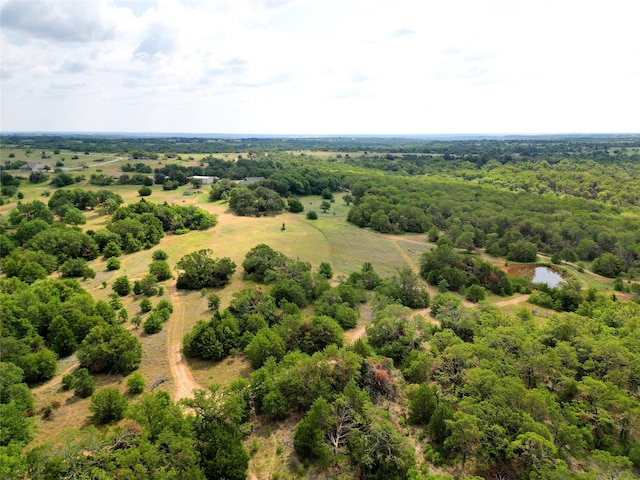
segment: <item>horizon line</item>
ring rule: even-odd
[[[465,137],[470,138],[515,137],[573,137],[596,136],[640,136],[640,132],[535,132],[471,133],[331,133],[259,133],[181,132],[162,131],[164,132],[144,131],[78,131],[32,130],[16,130],[14,131],[0,131],[0,136],[16,135],[67,136],[71,135],[88,136],[116,136],[171,137],[239,139],[254,138],[268,139],[273,138],[291,138],[295,139],[322,138],[392,138],[415,139]]]

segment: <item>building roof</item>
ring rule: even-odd
[[[245,179],[240,181],[239,184],[246,185],[255,183],[265,179],[265,177],[245,177]]]
[[[20,170],[42,170],[48,167],[48,165],[44,163],[36,162],[29,162],[19,167]]]

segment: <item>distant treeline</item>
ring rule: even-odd
[[[241,138],[169,137],[137,137],[102,135],[68,135],[12,134],[0,136],[0,147],[33,148],[43,150],[63,149],[78,152],[130,153],[134,158],[156,158],[157,154],[222,153],[249,151],[286,151],[305,150],[354,152],[358,151],[432,154],[460,156],[480,153],[486,157],[497,158],[504,156],[536,157],[542,155],[565,153],[573,155],[596,151],[607,152],[612,149],[640,149],[640,137],[633,135],[551,136],[463,139],[442,140],[401,137],[329,137],[307,138]]]

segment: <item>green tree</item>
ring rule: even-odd
[[[526,262],[531,263],[537,261],[537,246],[530,242],[523,240],[517,242],[509,244],[508,247],[508,254],[507,256],[508,260],[519,262]]]
[[[304,211],[304,207],[299,199],[294,197],[290,197],[288,200],[288,210],[292,213],[300,213]]]
[[[409,414],[409,422],[413,424],[424,425],[428,425],[432,415],[437,405],[437,399],[434,387],[430,386],[425,383],[417,385],[413,384],[408,387],[407,391]]]
[[[140,310],[144,313],[150,312],[152,310],[153,306],[151,302],[148,298],[143,298],[140,303]]]
[[[479,417],[461,412],[456,412],[453,419],[447,421],[447,425],[451,433],[444,443],[445,449],[452,453],[460,455],[463,469],[467,459],[474,454],[480,445],[482,437],[480,428],[481,424]]]
[[[252,279],[258,282],[264,282],[267,271],[271,270],[275,271],[283,267],[287,262],[287,258],[282,254],[274,250],[266,244],[259,244],[251,249],[245,256],[242,266],[244,270],[244,277]]]
[[[294,450],[301,458],[315,460],[325,464],[329,461],[331,450],[329,446],[325,441],[325,436],[331,427],[334,421],[333,410],[326,400],[322,396],[313,402],[313,404],[303,419],[296,428],[293,439]]]
[[[141,373],[136,371],[132,374],[128,378],[126,383],[128,391],[133,394],[139,394],[143,392],[145,386],[145,382],[144,378]]]
[[[237,395],[226,392],[219,392],[218,386],[212,386],[208,392],[201,390],[194,391],[194,398],[185,400],[184,404],[196,413],[192,418],[192,428],[195,433],[197,448],[200,453],[200,464],[207,478],[216,478],[231,480],[244,480],[248,469],[249,457],[243,446],[239,423],[246,416],[247,408],[246,402]]]
[[[152,255],[152,259],[155,261],[165,261],[168,259],[168,255],[165,251],[161,249],[158,249],[154,251]]]
[[[108,259],[114,257],[118,257],[122,255],[122,251],[119,245],[114,241],[110,241],[104,246],[103,253],[103,258]]]
[[[310,220],[317,220],[318,218],[317,212],[315,211],[308,211],[306,215],[306,218]]]
[[[38,350],[21,356],[15,359],[15,364],[23,370],[25,382],[30,386],[37,383],[49,380],[54,376],[57,365],[57,357],[54,352],[46,348],[41,348]],[[7,339],[3,339],[3,348],[7,345]]]
[[[21,280],[28,284],[32,284],[37,280],[46,278],[48,274],[47,270],[41,265],[35,262],[28,262],[23,265],[18,275]]]
[[[78,208],[73,207],[68,209],[64,215],[63,219],[62,219],[64,223],[72,225],[82,225],[86,224],[87,220],[85,216]]]
[[[73,382],[74,394],[82,398],[87,398],[91,396],[94,392],[95,384],[94,379],[86,368],[80,368],[73,374]]]
[[[127,399],[121,394],[117,388],[111,387],[105,387],[95,392],[91,397],[91,402],[89,408],[93,415],[93,420],[99,424],[105,424],[122,419],[128,404]]]
[[[329,201],[325,200],[323,200],[320,206],[320,208],[325,214],[331,207],[331,205]]]
[[[327,279],[331,279],[333,276],[333,271],[330,264],[326,262],[321,262],[318,268],[318,274],[322,275],[323,276]]]
[[[523,461],[527,474],[533,470],[539,470],[549,465],[554,463],[557,452],[556,447],[549,440],[534,432],[527,432],[517,436],[515,440],[510,443],[508,453],[511,458],[518,459]]]
[[[147,297],[153,296],[158,294],[159,288],[157,284],[157,277],[152,274],[147,274],[140,280],[134,282],[133,289],[134,294],[139,295],[141,294]]]
[[[408,267],[404,267],[399,269],[396,275],[382,282],[376,289],[376,293],[383,295],[409,308],[424,308],[429,306],[430,296],[428,292],[421,283],[419,277]]]
[[[149,334],[154,334],[158,333],[162,330],[163,326],[163,322],[161,316],[154,312],[144,321],[143,325],[143,329],[144,333]]]
[[[214,293],[212,293],[207,296],[207,304],[209,309],[214,311],[218,311],[220,307],[221,300],[219,296]]]
[[[322,351],[326,347],[333,344],[341,347],[344,341],[344,334],[342,329],[338,323],[332,318],[325,316],[314,316],[309,319],[302,320],[296,330],[292,332],[293,335],[291,340],[295,346],[303,352],[310,354],[318,351]]]
[[[107,262],[106,266],[108,271],[112,271],[120,269],[121,265],[119,258],[115,257],[110,257],[107,261]]]
[[[144,197],[148,196],[152,194],[152,189],[148,186],[144,186],[137,190],[140,197]]]
[[[59,269],[63,277],[81,277],[85,274],[85,269],[88,266],[86,260],[78,258],[66,260],[63,264],[60,265]]]
[[[115,279],[112,285],[112,289],[116,294],[120,296],[124,296],[128,295],[131,291],[131,285],[129,280],[127,276],[122,276]]]
[[[227,284],[235,271],[236,265],[231,259],[227,257],[216,259],[211,257],[212,251],[203,249],[183,256],[177,264],[179,271],[177,282],[177,288],[184,289],[198,289],[216,287],[221,287]]]
[[[49,344],[54,352],[60,357],[66,357],[70,355],[75,351],[77,344],[75,336],[73,332],[70,328],[65,318],[60,315],[56,315],[49,326],[48,339]]]
[[[149,270],[152,275],[155,275],[158,281],[162,281],[167,280],[173,278],[169,264],[166,261],[158,260],[152,262],[149,266]]]
[[[25,412],[14,402],[0,404],[0,417],[2,420],[0,423],[0,447],[5,447],[13,443],[19,446],[28,442],[32,437],[32,425],[30,419],[25,416]],[[4,464],[5,459],[0,458]]]
[[[251,363],[253,369],[258,369],[263,365],[267,358],[272,357],[278,362],[283,357],[286,351],[286,346],[283,339],[269,328],[266,327],[259,330],[248,345],[244,348],[244,353]]]
[[[476,303],[476,302],[484,300],[486,297],[486,290],[481,286],[477,284],[473,284],[465,288],[465,298],[469,301]]]
[[[114,373],[127,374],[138,368],[142,357],[142,350],[140,341],[124,328],[118,325],[95,326],[82,342],[78,350],[77,355],[81,366],[94,373]]]
[[[440,402],[432,413],[428,426],[428,431],[432,442],[441,447],[450,434],[450,429],[447,422],[453,419],[453,410],[444,403]]]
[[[601,275],[611,278],[614,278],[624,271],[624,265],[621,259],[616,255],[612,253],[605,253],[593,261],[592,267],[594,272]]]
[[[369,342],[379,354],[392,358],[397,365],[402,365],[410,352],[419,348],[423,341],[427,338],[428,326],[423,318],[419,316],[412,316],[412,311],[406,307],[395,305],[390,305],[375,314],[371,324],[366,329]]]

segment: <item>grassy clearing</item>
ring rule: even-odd
[[[206,387],[212,384],[218,384],[225,387],[238,378],[247,378],[252,370],[249,361],[241,354],[217,362],[213,362],[196,359],[188,359],[188,363],[195,380],[202,386]]]

